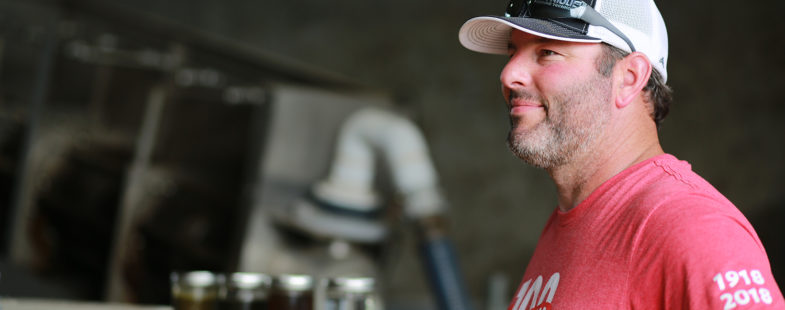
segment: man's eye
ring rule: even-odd
[[[550,56],[557,55],[559,54],[551,50],[544,49],[540,51],[540,56]]]

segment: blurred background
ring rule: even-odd
[[[459,45],[456,32],[466,19],[479,15],[500,13],[507,1],[321,1],[183,0],[24,1],[1,0],[0,13],[0,296],[122,301],[147,304],[169,304],[169,272],[176,270],[291,272],[319,274],[363,272],[379,279],[389,309],[437,309],[423,245],[432,226],[449,242],[468,297],[477,309],[503,309],[524,271],[544,223],[556,204],[555,190],[545,172],[526,166],[507,151],[504,140],[509,126],[497,78],[506,58],[469,52]],[[785,281],[785,98],[785,20],[778,14],[785,9],[783,1],[763,0],[747,6],[726,0],[708,3],[660,0],[658,5],[668,27],[670,40],[669,81],[675,92],[675,102],[659,133],[665,150],[686,161],[733,202],[752,222],[768,251],[776,279]],[[397,181],[393,156],[382,146],[372,146],[371,203],[365,204],[376,217],[374,221],[350,220],[347,231],[334,231],[317,216],[305,219],[295,206],[324,204],[317,185],[331,174],[339,137],[348,119],[369,108],[390,114],[395,123],[413,127],[426,146],[420,152],[433,174],[425,177],[435,194],[424,209]]]

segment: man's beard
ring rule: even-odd
[[[554,95],[551,100],[536,97],[524,91],[511,90],[511,97],[520,96],[527,99],[540,101],[545,109],[546,117],[532,128],[517,130],[519,118],[510,115],[511,126],[507,142],[510,149],[513,153],[526,162],[534,166],[547,169],[553,169],[568,163],[578,154],[586,153],[594,141],[600,134],[610,117],[611,80],[598,74],[596,76]]]

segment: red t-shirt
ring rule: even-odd
[[[785,301],[772,275],[766,253],[753,228],[737,208],[707,182],[692,171],[689,164],[670,155],[664,154],[634,165],[602,184],[584,201],[568,212],[555,211],[547,223],[519,288],[508,309],[785,309]]]

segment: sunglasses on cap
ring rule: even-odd
[[[625,41],[630,48],[632,52],[636,51],[635,47],[626,35],[625,35],[605,18],[585,2],[580,0],[511,0],[505,12],[505,17],[546,18],[554,19],[557,18],[574,18],[589,24],[605,28],[612,32]]]

